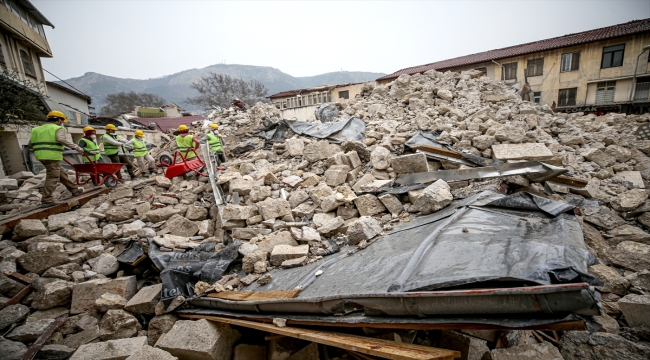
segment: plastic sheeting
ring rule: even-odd
[[[320,105],[315,111],[315,118],[320,121],[324,123],[326,122],[330,122],[337,118],[339,114],[338,108],[333,104],[329,103],[325,103]]]
[[[465,161],[457,159],[449,158],[426,152],[423,152],[429,157],[436,157],[440,160],[444,160],[461,163],[472,166],[484,166],[495,165],[503,163],[502,161],[484,158],[470,154],[454,149],[448,144],[437,141],[438,134],[430,131],[425,131],[418,127],[418,131],[403,144],[411,148],[424,145],[446,150],[451,151],[462,156]]]
[[[327,139],[339,144],[350,139],[361,141],[365,138],[365,123],[360,119],[354,117],[344,121],[319,124],[294,120],[280,120],[274,123],[266,123],[266,129],[262,132],[262,136],[269,141],[284,141],[288,130],[292,130],[295,134],[309,136],[321,139]]]

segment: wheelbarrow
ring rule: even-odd
[[[121,163],[97,163],[92,161],[86,152],[82,153],[89,161],[89,163],[79,164],[74,164],[64,158],[64,160],[75,170],[76,182],[77,185],[82,186],[91,181],[95,186],[99,186],[103,184],[110,188],[114,188],[121,180],[116,177],[115,174],[120,171],[125,164]],[[90,177],[81,183],[81,176],[88,176]]]
[[[184,155],[178,149],[174,153],[173,159],[171,163],[161,161],[161,166],[166,167],[165,174],[165,178],[171,179],[177,176],[183,175],[190,172],[194,172],[201,176],[208,176],[197,170],[205,166],[205,162],[198,155],[194,148],[191,148],[186,150]],[[187,155],[192,151],[196,156],[195,158],[187,159]]]

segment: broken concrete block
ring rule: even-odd
[[[589,267],[589,273],[599,278],[605,282],[604,286],[597,288],[602,292],[608,292],[617,294],[621,295],[625,295],[630,285],[629,281],[614,270],[607,266],[602,264],[600,264]]]
[[[111,309],[113,310],[108,310],[99,323],[99,332],[100,338],[104,341],[134,337],[142,328],[137,319],[131,314],[123,310]]]
[[[314,141],[304,146],[303,151],[303,158],[311,163],[316,161],[325,159],[330,156],[329,146],[329,142],[326,140],[319,141]]]
[[[564,360],[588,360],[605,359],[645,359],[650,358],[650,346],[646,343],[641,341],[633,342],[615,334],[600,332],[591,334],[585,331],[568,331],[562,337],[560,343],[562,348],[561,355]]]
[[[640,171],[621,171],[616,173],[614,177],[619,179],[625,181],[631,182],[636,188],[644,189],[645,187],[642,176]]]
[[[107,276],[115,273],[119,268],[119,263],[116,257],[107,253],[103,253],[98,257],[97,257],[93,263],[92,268],[94,272]]]
[[[650,235],[638,227],[626,224],[615,228],[607,232],[614,237],[608,239],[608,243],[611,245],[616,245],[623,241],[632,241],[641,243],[650,244]]]
[[[327,185],[332,186],[337,186],[345,183],[347,178],[347,174],[350,169],[349,165],[333,165],[326,171],[324,175],[326,180]]]
[[[609,230],[624,224],[626,222],[612,210],[607,207],[603,206],[583,206],[582,210],[585,217],[584,220],[588,222],[598,226]]]
[[[88,281],[75,285],[72,291],[72,300],[70,312],[72,315],[86,312],[93,309],[95,301],[102,295],[107,292],[119,295],[128,300],[136,293],[136,276],[129,276],[113,279],[96,279]]]
[[[273,248],[270,257],[270,261],[273,266],[278,266],[282,264],[285,260],[295,259],[300,257],[307,256],[309,252],[309,245],[300,245],[296,246],[284,245],[278,245]]]
[[[271,253],[274,247],[278,245],[284,245],[297,246],[298,244],[289,231],[280,231],[280,232],[267,236],[264,240],[260,241],[256,244],[259,250],[264,252]]]
[[[246,273],[251,273],[255,272],[255,265],[259,262],[264,262],[265,264],[269,252],[258,250],[254,250],[245,255],[242,261],[242,270]]]
[[[391,160],[391,154],[389,150],[382,146],[378,146],[370,153],[370,161],[373,168],[380,170],[385,170],[390,166]]]
[[[301,156],[303,155],[304,147],[304,141],[301,139],[287,139],[285,142],[287,152],[288,152],[290,156],[295,157]]]
[[[645,326],[643,325],[650,327],[650,295],[645,295],[629,294],[618,301],[618,304],[625,317],[625,319],[630,327]]]
[[[199,229],[197,224],[178,214],[171,217],[165,224],[165,228],[170,230],[169,234],[179,236],[185,237],[189,237],[193,236],[197,234]]]
[[[251,180],[244,178],[237,178],[229,181],[229,193],[237,192],[241,196],[248,195],[254,186],[255,182]]]
[[[4,178],[0,178],[0,188],[3,188],[7,190],[14,190],[19,188],[17,179]]]
[[[614,200],[609,203],[615,211],[629,211],[634,209],[644,203],[648,198],[648,193],[643,189],[632,189],[622,194],[618,194]]]
[[[44,310],[66,305],[70,301],[71,295],[71,289],[72,283],[62,280],[57,280],[45,283],[44,278],[40,278],[33,281],[32,285],[36,291],[33,298],[31,305],[34,309]]]
[[[232,329],[229,325],[220,323],[212,322],[202,319],[197,321],[177,321],[169,332],[158,340],[156,347],[166,351],[182,360],[190,359],[199,360],[210,360],[231,359],[234,342],[239,339],[240,335],[237,331]]]
[[[27,346],[21,343],[22,342],[13,341],[3,338],[5,337],[0,337],[0,352],[2,355],[3,360],[21,360],[23,356],[28,350]]]
[[[360,178],[352,187],[352,189],[356,192],[360,192],[362,191],[361,186],[362,186],[375,180],[376,180],[374,176],[370,174],[366,174]]]
[[[552,152],[542,143],[524,143],[520,144],[496,144],[491,146],[493,159],[505,161],[510,160],[546,160],[552,158],[553,156]]]
[[[369,240],[380,234],[383,230],[379,221],[369,216],[362,216],[351,224],[347,229],[348,243],[350,245],[355,245],[365,240]]]
[[[337,200],[337,194],[335,193],[321,199],[320,204],[321,210],[326,213],[331,212],[335,210],[340,206],[344,204],[344,202],[342,201]]]
[[[148,345],[145,345],[129,356],[126,360],[177,360],[178,358],[161,349],[152,347]]]
[[[301,229],[301,241],[321,241],[321,237],[317,230],[314,229],[310,227],[304,226]]]
[[[308,256],[303,256],[303,257],[292,259],[286,260],[281,263],[280,266],[285,269],[303,266],[307,264],[308,260]]]
[[[45,332],[49,325],[55,321],[54,319],[44,319],[27,323],[26,323],[15,328],[12,331],[5,335],[6,338],[13,341],[19,341],[25,343],[34,342],[39,336]]]
[[[629,241],[620,242],[615,248],[610,248],[605,251],[605,254],[608,260],[613,264],[623,268],[638,271],[646,270],[650,268],[650,245],[643,244]]]
[[[424,172],[428,172],[428,165],[426,155],[422,153],[415,153],[417,154],[412,154],[400,156],[392,159],[391,166],[396,174],[406,174]]]
[[[318,347],[318,343],[311,343],[297,352],[291,355],[287,360],[319,360],[320,358]]]
[[[482,360],[558,360],[563,358],[558,348],[547,342],[536,344],[531,344],[507,348],[495,349],[486,353]]]
[[[274,199],[272,198],[268,198],[263,201],[256,204],[259,212],[265,220],[270,220],[283,217],[284,216],[291,215],[291,209],[290,205],[288,201],[281,198]]]
[[[409,209],[409,211],[414,212],[420,211],[424,215],[426,215],[437,211],[449,205],[453,199],[453,195],[451,194],[449,185],[444,180],[440,179],[425,188],[421,195]]]
[[[361,186],[361,190],[364,192],[375,192],[379,189],[391,183],[393,181],[391,180],[375,180]]]
[[[172,181],[169,179],[163,176],[155,176],[155,181],[156,185],[165,188],[170,188],[172,185]]]
[[[44,360],[51,360],[68,359],[76,350],[76,348],[71,348],[64,345],[54,344],[45,345],[40,349],[36,355],[35,359]]]
[[[262,201],[271,196],[271,188],[268,186],[257,186],[251,189],[249,196],[252,202],[258,202]]]
[[[23,219],[14,227],[14,234],[22,238],[27,238],[40,235],[47,234],[47,228],[43,224],[41,220],[33,219]]]
[[[15,323],[19,323],[28,316],[30,312],[29,307],[21,304],[13,304],[15,305],[10,305],[1,310],[0,311],[0,330],[4,329],[10,325]]]
[[[169,206],[162,208],[154,209],[146,212],[146,220],[155,223],[167,220],[173,216],[181,213],[181,210]]]
[[[150,321],[147,330],[148,342],[150,346],[154,346],[155,344],[161,336],[169,331],[173,326],[178,319],[177,315],[170,314],[166,314],[153,317]]]
[[[126,187],[119,187],[117,188],[112,190],[109,194],[108,199],[113,202],[116,200],[127,198],[133,198],[134,196],[134,192],[132,188]]]
[[[96,300],[94,306],[97,311],[101,313],[104,313],[112,309],[123,309],[127,302],[122,296],[114,294],[109,293],[105,293]]]
[[[198,226],[199,230],[197,234],[199,236],[203,236],[201,237],[206,238],[210,237],[214,234],[215,230],[215,221],[213,220],[208,219],[200,222]]]
[[[128,311],[134,314],[146,314],[151,315],[155,313],[155,308],[161,296],[162,284],[155,284],[157,285],[148,286],[143,288],[127,302],[124,308]]]
[[[586,160],[591,161],[595,163],[602,168],[606,168],[615,164],[617,160],[612,156],[598,149],[591,148],[581,154]]]
[[[124,360],[147,344],[147,337],[145,336],[115,340],[111,340],[104,342],[99,342],[82,345],[72,356],[69,360]]]
[[[360,215],[365,216],[371,216],[382,212],[386,210],[386,209],[379,199],[375,195],[369,194],[363,194],[353,201],[358,210]]]
[[[254,216],[258,214],[257,206],[245,206],[228,204],[224,207],[220,207],[220,216],[222,221],[235,220],[245,220]]]
[[[41,274],[50,268],[65,264],[69,262],[69,256],[53,244],[43,244],[45,245],[22,255],[17,259],[17,263],[24,269],[37,274]]]
[[[236,228],[232,230],[231,236],[236,239],[249,240],[255,237],[258,237],[270,234],[272,231],[271,229],[263,228]]]
[[[377,197],[390,213],[395,216],[399,215],[404,209],[404,207],[400,200],[394,195],[390,194],[383,194]]]
[[[185,215],[185,218],[192,221],[201,221],[206,219],[208,214],[208,209],[202,206],[189,206]]]
[[[326,234],[338,229],[343,225],[345,221],[344,222],[343,218],[337,216],[337,217],[332,218],[325,221],[324,221],[322,225],[317,228],[317,231],[322,234]]]

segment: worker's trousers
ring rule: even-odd
[[[149,154],[146,155],[141,157],[137,157],[135,158],[139,167],[141,175],[144,175],[147,167],[151,173],[155,172],[156,168],[155,165],[155,161],[153,157]],[[145,162],[147,163],[145,166]]]
[[[128,156],[123,154],[121,155],[116,154],[108,156],[110,159],[112,163],[124,163],[131,178],[135,177],[134,168],[134,167]],[[116,173],[116,176],[120,179],[122,179],[121,169],[120,171]]]
[[[42,202],[50,202],[54,201],[53,194],[60,182],[71,192],[74,193],[79,190],[77,185],[69,179],[66,170],[61,167],[61,162],[57,160],[41,160],[40,162],[46,167],[46,177],[44,187],[42,193]]]

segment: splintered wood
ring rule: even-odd
[[[353,335],[290,327],[277,327],[271,324],[235,319],[210,316],[188,315],[189,318],[203,319],[235,325],[259,330],[335,347],[358,353],[394,360],[452,360],[461,356],[460,352],[418,345],[390,341]]]
[[[227,300],[238,301],[252,301],[275,300],[288,299],[295,298],[299,294],[300,290],[274,290],[272,291],[232,291],[206,294],[209,297],[218,298]]]

